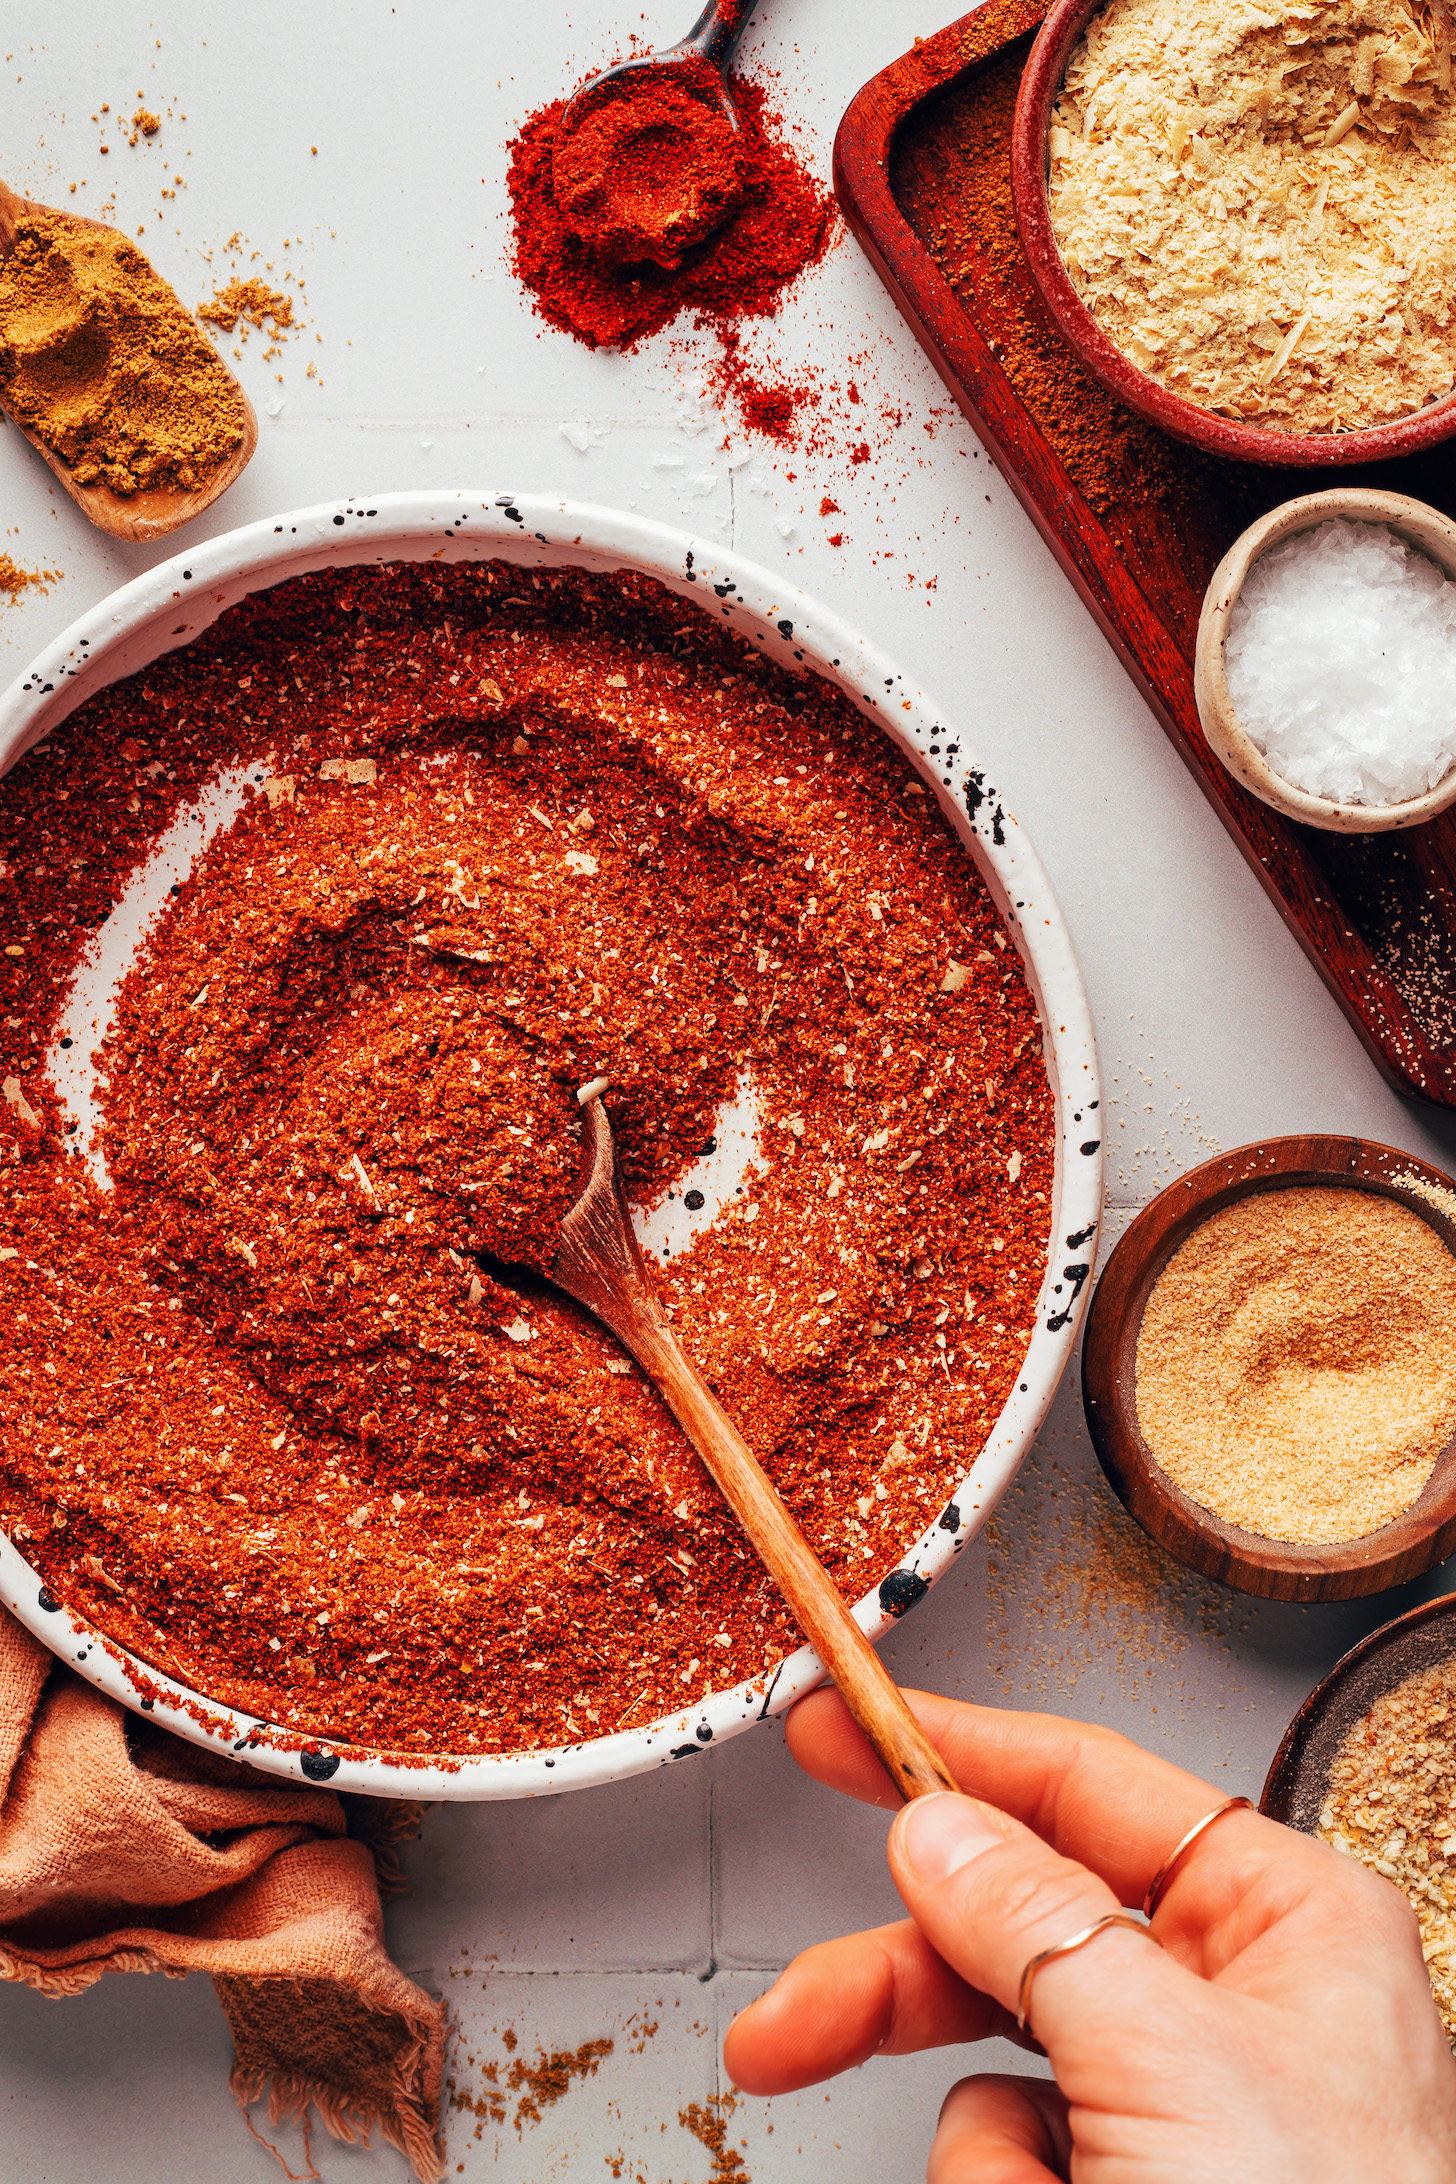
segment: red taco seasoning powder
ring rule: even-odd
[[[0,1356],[0,1517],[54,1594],[155,1667],[303,1737],[413,1752],[481,1753],[560,1744],[697,1707],[710,1691],[765,1672],[795,1638],[779,1601],[658,1398],[608,1335],[537,1282],[492,1277],[488,1264],[541,1260],[576,1186],[576,1084],[603,1070],[625,1175],[641,1204],[682,1189],[726,1098],[748,1085],[761,1113],[758,1158],[720,1214],[658,1268],[676,1330],[731,1408],[847,1596],[858,1596],[938,1511],[987,1438],[1024,1357],[1047,1248],[1054,1123],[1033,1004],[983,888],[916,777],[848,702],[642,577],[464,564],[331,570],[257,594],[193,644],[99,695],[0,788],[0,977],[7,1102],[0,1134],[0,1304],[13,1337]],[[147,846],[207,781],[246,758],[251,795],[180,888],[122,986],[115,1029],[97,1050],[110,1191],[99,1191],[71,1142],[44,1065],[70,970]]]
[[[731,86],[738,114],[736,208],[675,265],[614,262],[622,238],[610,194],[576,196],[574,179],[563,184],[555,153],[565,102],[559,100],[531,115],[512,145],[508,181],[514,224],[514,268],[543,319],[591,347],[630,349],[685,313],[723,339],[723,355],[714,374],[721,391],[744,396],[745,422],[784,438],[794,414],[815,390],[804,380],[767,391],[758,385],[739,357],[740,321],[774,316],[790,283],[825,254],[834,233],[834,200],[802,167],[787,144],[769,132],[763,87],[735,77]],[[655,147],[659,185],[670,197],[681,176],[680,151],[663,132]],[[748,413],[747,403],[773,394],[779,404],[774,421]],[[646,145],[634,171],[649,168],[653,153]]]

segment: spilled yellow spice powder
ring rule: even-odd
[[[1456,1662],[1447,1658],[1413,1674],[1381,1696],[1348,1733],[1331,1768],[1318,1821],[1317,1836],[1402,1888],[1415,1911],[1434,1998],[1449,2037],[1456,2043]]]
[[[13,601],[26,590],[34,587],[45,593],[52,582],[60,581],[62,571],[47,569],[29,570],[17,563],[11,553],[0,553],[0,600]]]
[[[1136,1351],[1136,1411],[1143,1438],[1165,1472],[1193,1499],[1226,1521],[1274,1540],[1315,1545],[1359,1538],[1394,1520],[1417,1499],[1442,1449],[1456,1434],[1456,1259],[1429,1223],[1400,1202],[1348,1187],[1314,1187],[1254,1193],[1216,1213],[1195,1230],[1165,1268],[1147,1301]]]
[[[198,317],[231,333],[241,320],[262,331],[266,319],[272,320],[272,331],[275,336],[291,326],[293,321],[293,303],[291,298],[272,288],[258,277],[236,278],[216,289],[212,298],[198,306]]]
[[[70,467],[79,485],[103,484],[126,497],[145,487],[198,488],[233,453],[244,435],[242,398],[230,374],[167,284],[129,240],[114,230],[41,212],[20,222],[15,250],[0,270],[0,402]]]
[[[1277,430],[1332,433],[1396,419],[1451,391],[1456,378],[1456,127],[1447,8],[1390,0],[1214,5],[1208,0],[1109,0],[1072,53],[1050,135],[1050,196],[1055,237],[1075,285],[1102,330],[1144,372],[1175,394],[1229,417]]]

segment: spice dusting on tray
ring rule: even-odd
[[[1221,414],[1277,430],[1332,433],[1397,419],[1450,392],[1456,377],[1456,131],[1447,7],[1391,0],[1334,0],[1334,4],[1213,7],[1206,0],[1109,0],[1073,52],[1049,136],[1050,199],[1054,232],[1074,283],[1099,326],[1138,367],[1173,393]]]
[[[475,1753],[564,1744],[698,1706],[708,1692],[762,1672],[795,1640],[783,1608],[677,1428],[613,1338],[539,1284],[496,1281],[481,1261],[539,1261],[577,1187],[577,1085],[600,1071],[633,1199],[693,1212],[724,1103],[756,1116],[757,1152],[719,1212],[657,1262],[676,1332],[722,1395],[846,1593],[872,1588],[949,1499],[1010,1395],[1029,1337],[1048,1244],[1054,1127],[1035,1008],[986,892],[920,781],[846,699],[643,577],[469,563],[327,571],[260,592],[195,642],[95,698],[0,790],[0,914],[24,953],[0,968],[15,1103],[4,1113],[0,1517],[52,1589],[149,1662],[291,1731],[399,1750]],[[243,759],[248,791],[158,922],[97,1055],[110,1193],[95,1188],[45,1076],[68,971],[150,844],[209,779]]]
[[[890,186],[947,280],[995,346],[996,361],[1084,499],[1113,527],[1119,546],[1136,561],[1144,552],[1150,504],[1179,529],[1202,524],[1196,510],[1198,494],[1215,478],[1221,495],[1241,505],[1240,472],[1168,439],[1131,412],[1086,372],[1051,323],[1031,285],[1017,231],[1011,181],[1010,138],[1025,56],[1015,48],[965,73],[917,110],[914,131],[902,131],[892,151]],[[1028,5],[1026,22],[991,1],[965,18],[966,60],[976,59],[975,41],[1034,28],[1040,14]]]
[[[1439,1455],[1456,1434],[1456,1259],[1429,1222],[1400,1202],[1354,1188],[1318,1186],[1250,1193],[1202,1222],[1168,1263],[1147,1301],[1137,1344],[1136,1403],[1139,1428],[1158,1463],[1184,1492],[1226,1521],[1269,1539],[1316,1544],[1348,1541],[1391,1522],[1416,1501]]]
[[[0,267],[0,402],[67,465],[80,486],[104,485],[123,497],[149,487],[198,489],[237,448],[245,432],[242,398],[231,376],[170,288],[129,240],[114,230],[39,211],[18,222],[15,252]]]
[[[1400,1887],[1415,1910],[1434,1997],[1448,2034],[1456,2045],[1456,1661],[1447,1658],[1411,1675],[1380,1697],[1348,1733],[1331,1767],[1317,1829],[1319,1837]]]

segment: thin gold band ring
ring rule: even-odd
[[[1142,1921],[1129,1912],[1119,1911],[1104,1915],[1064,1941],[1034,1954],[1025,1965],[1019,1983],[1017,2010],[1017,2029],[1027,2031],[1033,1983],[1038,1972],[1050,1961],[1079,1949],[1108,1929],[1114,1927],[1124,1927],[1162,1947],[1157,1938]]]
[[[1143,1904],[1144,1915],[1151,1919],[1180,1861],[1205,1832],[1228,1813],[1239,1809],[1254,1810],[1248,1797],[1238,1796],[1227,1800],[1205,1815],[1186,1832],[1160,1867],[1148,1887]]]

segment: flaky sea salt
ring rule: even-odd
[[[1456,761],[1456,582],[1384,524],[1334,520],[1297,534],[1261,556],[1252,566],[1230,617],[1225,653],[1226,683],[1239,720],[1272,769],[1293,786],[1326,799],[1374,806],[1406,801],[1436,786]]]

